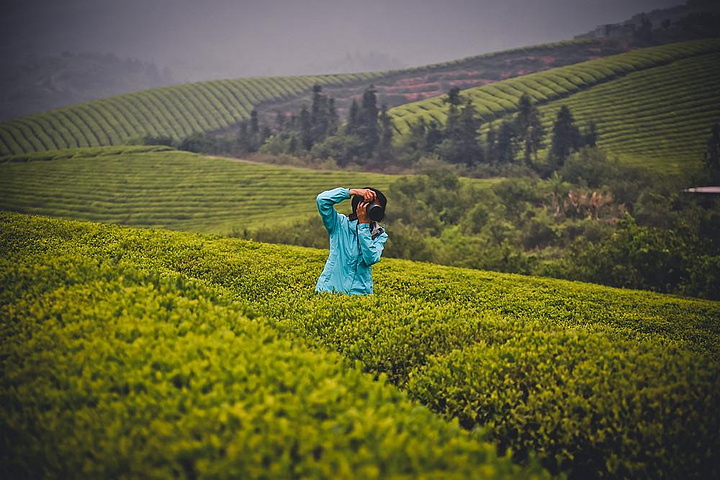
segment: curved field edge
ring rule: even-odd
[[[179,139],[197,132],[221,131],[249,118],[252,109],[274,105],[287,111],[295,111],[297,101],[305,97],[315,83],[334,90],[340,103],[358,94],[371,82],[383,84],[379,87],[396,101],[404,104],[409,96],[439,95],[437,75],[450,75],[442,81],[470,86],[498,80],[506,75],[521,75],[530,70],[544,69],[553,63],[570,64],[595,55],[604,55],[614,50],[596,39],[580,39],[531,46],[480,55],[442,63],[386,72],[285,77],[260,77],[207,81],[153,89],[116,96],[61,108],[0,123],[0,155],[17,154],[66,148],[106,145],[117,145],[146,136],[168,136]],[[484,70],[495,61],[500,62],[511,71],[489,73]],[[518,65],[506,65],[508,57],[517,59]]]
[[[319,192],[336,186],[359,187],[370,185],[385,191],[398,176],[346,171],[324,171],[260,164],[206,156],[164,148],[132,147],[98,147],[54,152],[44,152],[0,158],[0,209],[95,221],[199,232],[228,234],[235,230],[271,225],[292,224],[317,214],[314,199]]]
[[[125,263],[167,275],[179,275],[207,287],[223,299],[236,302],[259,321],[360,362],[365,370],[388,378],[435,411],[460,420],[466,428],[483,427],[499,445],[511,448],[520,459],[537,450],[544,465],[554,472],[571,472],[577,476],[712,476],[718,473],[717,451],[720,420],[715,406],[719,400],[720,303],[563,281],[475,271],[384,259],[374,270],[377,294],[362,299],[311,293],[327,252],[163,231],[150,231],[13,214],[2,214],[3,246],[21,257],[40,250],[69,249],[91,259]]]
[[[638,50],[534,73],[462,91],[475,104],[482,119],[488,121],[515,111],[517,101],[523,93],[527,93],[536,102],[543,103],[570,95],[590,87],[636,71],[652,68],[686,58],[720,51],[720,37],[665,45]],[[398,133],[403,134],[408,133],[412,122],[423,116],[427,121],[432,120],[428,112],[434,113],[442,122],[446,117],[444,110],[444,102],[442,98],[432,98],[395,107],[389,111],[394,121]],[[483,98],[488,99],[488,105],[483,104]],[[489,107],[490,99],[494,100]]]
[[[0,457],[6,478],[54,477],[71,478],[166,477],[170,476],[227,478],[292,477],[334,478],[355,476],[378,478],[395,475],[460,477],[527,478],[549,477],[536,466],[519,467],[506,458],[498,458],[495,446],[432,414],[382,379],[378,381],[335,354],[308,347],[302,340],[284,335],[259,321],[249,320],[245,310],[198,282],[168,271],[160,273],[132,262],[86,256],[71,243],[48,232],[43,250],[21,226],[10,227],[3,217],[3,239],[26,240],[25,249],[4,241],[0,273],[0,318],[2,374],[0,378]]]
[[[546,131],[550,130],[556,111],[563,105],[568,105],[581,126],[593,120],[597,124],[601,145],[633,161],[652,160],[660,166],[676,168],[699,159],[712,123],[719,120],[717,99],[718,83],[717,56],[720,51],[720,39],[709,39],[654,47],[549,70],[463,91],[473,102],[484,123],[480,135],[487,133],[488,123],[515,114],[520,96],[526,93],[539,105]],[[402,135],[409,131],[410,125],[420,120],[444,122],[446,106],[437,98],[396,107],[390,111],[398,131]]]
[[[122,144],[148,135],[181,138],[197,132],[205,132],[224,128],[249,118],[251,111],[262,103],[280,100],[308,91],[316,84],[322,85],[345,84],[373,79],[381,73],[361,73],[312,76],[254,78],[201,82],[159,88],[125,94],[52,110],[42,113],[0,123],[0,155],[7,155],[58,149]]]

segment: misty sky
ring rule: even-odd
[[[3,0],[0,22],[0,55],[5,60],[27,54],[58,54],[64,50],[75,51],[111,52],[123,57],[130,56],[167,66],[189,79],[308,73],[308,69],[324,67],[350,53],[368,54],[372,52],[390,56],[405,66],[421,65],[520,46],[567,39],[603,23],[620,22],[639,12],[681,4],[684,0],[431,0],[406,1],[384,0],[255,0]]]

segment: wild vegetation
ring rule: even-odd
[[[720,429],[718,377],[720,304],[578,283],[468,270],[386,259],[374,268],[376,294],[362,299],[312,293],[327,252],[159,230],[155,231],[2,213],[2,313],[4,374],[2,381],[3,463],[23,472],[114,474],[147,471],[210,475],[235,472],[327,472],[333,468],[363,468],[371,475],[457,470],[501,475],[510,468],[481,443],[474,444],[450,425],[438,423],[385,384],[384,378],[447,419],[455,418],[479,440],[481,433],[522,462],[535,452],[546,468],[576,476],[716,477]],[[351,366],[341,366],[324,349],[340,353]],[[382,380],[377,385],[357,372],[358,367]]]

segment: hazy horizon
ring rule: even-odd
[[[641,12],[683,4],[682,0],[612,0],[603,2],[588,0],[546,0],[531,2],[524,0],[487,1],[449,0],[443,3],[424,0],[413,2],[369,0],[362,2],[331,0],[253,2],[222,0],[128,0],[121,2],[106,0],[67,0],[60,3],[43,0],[8,0],[0,24],[0,54],[5,62],[30,55],[57,55],[64,51],[112,53],[122,58],[127,57],[153,62],[160,67],[169,67],[180,81],[247,76],[328,73],[334,68],[348,68],[347,56],[358,65],[371,62],[399,67],[423,65],[522,46],[570,39],[601,24],[619,22]]]

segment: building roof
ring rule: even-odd
[[[703,193],[716,194],[720,194],[720,186],[707,186],[705,187],[695,187],[684,189],[683,192],[694,193]]]

